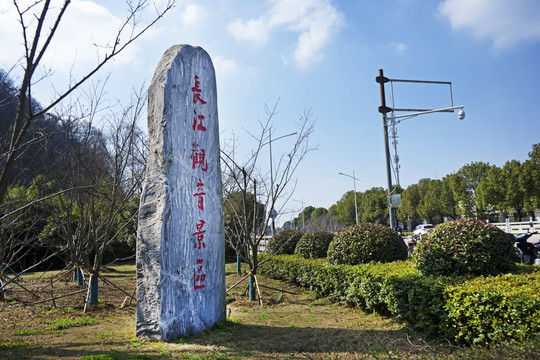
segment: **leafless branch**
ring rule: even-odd
[[[293,177],[295,172],[308,153],[317,148],[309,145],[309,138],[313,130],[312,116],[311,111],[307,111],[301,116],[294,146],[281,156],[276,167],[263,172],[259,160],[264,147],[271,141],[270,134],[273,128],[273,120],[278,113],[277,109],[278,101],[272,106],[265,105],[266,117],[264,121],[259,121],[259,128],[257,133],[246,131],[255,144],[246,159],[241,162],[234,158],[235,154],[235,143],[225,147],[226,151],[222,151],[223,177],[226,219],[226,238],[231,247],[248,262],[251,272],[255,274],[258,266],[257,250],[268,229],[271,219],[271,211],[279,200],[281,211],[294,192],[297,183]]]
[[[113,37],[114,41],[105,54],[94,67],[90,69],[77,80],[69,84],[66,90],[58,92],[55,98],[46,105],[38,109],[33,109],[33,87],[35,71],[42,61],[58,31],[59,27],[66,15],[66,10],[70,4],[70,0],[64,0],[57,13],[52,15],[53,19],[52,26],[44,34],[44,25],[49,16],[52,5],[50,0],[39,1],[29,4],[26,8],[22,8],[18,0],[14,0],[13,4],[18,15],[24,49],[23,62],[23,77],[17,93],[17,110],[12,123],[9,145],[3,152],[3,167],[0,173],[0,204],[2,204],[12,177],[13,169],[25,137],[32,121],[36,118],[49,112],[58,105],[90,79],[116,56],[122,52],[165,15],[175,5],[175,1],[169,0],[161,10],[157,10],[155,16],[145,25],[138,27],[140,15],[149,4],[148,0],[140,0],[134,3],[128,2],[129,12],[117,32]],[[25,16],[32,13],[39,4],[41,10],[32,16],[36,22],[33,36],[29,34],[30,26],[26,21]],[[127,32],[127,39],[123,43],[121,39]]]

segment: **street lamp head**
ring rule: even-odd
[[[461,109],[458,114],[458,118],[461,120],[464,120],[465,116],[465,113],[463,109]]]

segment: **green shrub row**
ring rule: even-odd
[[[457,276],[470,274],[477,275],[495,275],[509,271],[515,262],[515,253],[511,242],[506,234],[494,225],[472,218],[463,218],[438,225],[422,238],[415,250],[413,259],[417,268],[425,275]]]
[[[290,229],[285,229],[273,235],[268,244],[267,252],[271,254],[293,254],[298,243],[304,233],[298,230]]]
[[[394,316],[409,323],[415,328],[437,336],[443,336],[458,343],[473,344],[485,344],[496,341],[518,341],[534,336],[540,332],[540,270],[529,266],[526,270],[523,266],[512,273],[493,277],[447,277],[422,275],[410,261],[399,261],[385,264],[379,263],[364,264],[355,266],[345,265],[331,265],[324,259],[305,259],[297,255],[282,255],[273,257],[260,264],[260,272],[268,276],[309,288],[321,297],[328,297],[336,301],[342,301],[360,308],[387,316]]]
[[[329,245],[327,253],[327,257],[329,262],[335,265],[340,264],[354,265],[375,262],[384,262],[384,263],[402,260],[406,260],[408,255],[407,247],[404,242],[402,237],[388,227],[380,224],[363,223],[349,226],[340,230]]]
[[[497,342],[504,342],[510,339],[517,341],[524,340],[540,333],[540,271],[536,268],[528,268],[532,272],[519,274],[506,274],[490,277],[479,277],[458,286],[452,286],[446,289],[445,309],[451,331],[458,342],[466,343],[483,344]]]
[[[300,255],[305,258],[326,258],[329,245],[334,237],[334,233],[329,231],[315,231],[306,233],[301,237],[296,246],[294,253]]]

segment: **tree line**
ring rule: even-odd
[[[63,266],[67,263],[78,264],[86,269],[97,283],[97,275],[106,262],[133,255],[135,247],[135,235],[137,226],[138,196],[142,188],[142,180],[148,149],[146,136],[137,125],[145,108],[145,97],[142,91],[135,93],[129,105],[110,107],[104,93],[102,84],[95,87],[92,92],[66,107],[59,108],[57,114],[47,113],[35,118],[23,137],[23,142],[27,145],[18,153],[0,209],[0,261],[14,271],[20,271],[41,263],[46,267],[55,263]],[[9,105],[13,88],[11,81],[2,81],[0,86],[1,101]],[[3,166],[9,149],[9,131],[3,131],[4,136],[0,139]],[[0,117],[0,126],[4,128],[14,116],[7,105]],[[34,100],[35,109],[40,109],[41,105]],[[7,78],[1,70],[0,75]]]
[[[509,160],[502,167],[483,162],[473,162],[465,165],[459,170],[440,179],[424,178],[402,190],[399,185],[394,188],[394,193],[401,194],[401,205],[396,212],[397,220],[406,226],[409,222],[412,226],[426,222],[436,224],[448,220],[463,217],[472,217],[495,222],[501,222],[508,218],[512,221],[528,221],[530,217],[534,218],[540,208],[540,143],[533,145],[527,161]],[[332,230],[354,224],[356,220],[355,200],[354,191],[348,191],[333,205],[328,209],[309,206],[303,209],[297,217],[284,223],[284,228],[301,228],[309,230]],[[368,222],[389,225],[389,217],[387,203],[387,191],[379,187],[375,187],[364,192],[356,192],[356,199],[359,222]]]
[[[61,31],[70,31],[59,25],[65,22],[71,2],[67,0],[54,4],[49,0],[41,0],[30,3],[14,0],[12,4],[13,15],[18,19],[22,49],[20,59],[8,68],[0,70],[0,274],[11,273],[34,268],[40,264],[50,266],[53,259],[85,269],[90,275],[90,304],[97,304],[99,272],[109,257],[116,258],[118,254],[109,255],[119,249],[112,244],[125,244],[128,248],[133,240],[141,181],[148,150],[145,137],[137,125],[145,108],[145,96],[142,91],[134,91],[131,101],[121,104],[106,95],[106,80],[100,80],[96,74],[148,30],[174,6],[174,0],[169,0],[155,6],[147,0],[130,1],[116,33],[111,33],[108,42],[90,44],[96,48],[96,62],[81,70],[81,75],[70,74],[68,83],[52,82],[49,101],[40,104],[34,97],[35,85],[51,75],[43,61]],[[5,283],[0,275],[0,294],[4,289]]]
[[[139,199],[149,148],[146,134],[138,127],[146,105],[146,91],[136,91],[127,105],[111,102],[105,95],[105,84],[97,82],[91,90],[66,106],[57,105],[55,113],[49,112],[33,118],[23,137],[24,146],[20,151],[12,169],[5,195],[0,205],[0,263],[10,271],[22,271],[39,268],[83,267],[89,274],[96,290],[100,270],[109,263],[122,259],[134,258],[135,253]],[[256,274],[258,245],[273,224],[270,208],[277,208],[277,200],[290,197],[292,189],[287,189],[296,169],[308,153],[315,149],[307,142],[313,130],[310,111],[300,117],[294,145],[275,162],[271,173],[262,170],[259,163],[264,162],[273,119],[277,115],[276,104],[272,107],[266,107],[267,117],[260,125],[258,132],[250,135],[255,141],[254,150],[245,157],[237,155],[235,139],[225,142],[221,155],[225,219],[225,234],[229,260],[239,255],[250,265],[251,273]],[[0,124],[2,130],[0,164],[5,165],[15,113],[14,98],[17,89],[6,73],[0,70]],[[35,110],[43,109],[40,103],[33,99]]]

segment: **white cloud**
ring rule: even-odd
[[[257,72],[256,68],[247,66],[243,66],[242,64],[239,64],[237,60],[218,55],[219,56],[212,57],[212,61],[216,72],[216,77],[221,78],[229,76],[235,76],[240,73],[245,75],[246,74],[252,74]]]
[[[91,1],[73,1],[61,23],[57,37],[55,39],[56,46],[54,48],[57,54],[56,59],[58,65],[62,66],[73,61],[76,53],[77,62],[90,63],[96,63],[99,55],[101,59],[105,52],[110,51],[110,46],[114,45],[114,37],[120,28],[121,24],[121,20],[108,11],[106,8]],[[126,33],[121,39],[125,41],[130,30],[130,26],[127,26]],[[127,61],[124,53],[116,61],[122,60]]]
[[[196,4],[187,4],[183,10],[180,19],[182,24],[187,27],[192,27],[201,23],[209,16],[205,9],[201,6]]]
[[[104,7],[92,1],[84,0],[75,0],[69,5],[41,63],[44,67],[52,69],[56,74],[65,76],[69,74],[77,76],[79,72],[97,64],[98,58],[102,59],[104,55],[114,43],[115,37],[121,25],[121,20]],[[24,50],[21,44],[23,39],[14,6],[6,9],[0,24],[0,36],[3,40],[0,62],[5,66],[10,66],[20,60]],[[46,23],[44,24],[42,38],[46,37],[63,2],[59,0],[53,0]],[[129,47],[114,60],[115,64],[123,64],[131,60],[135,55],[136,51],[135,47]],[[29,24],[28,33],[33,36],[36,23],[33,12],[26,13],[25,21]],[[121,41],[126,41],[131,28],[129,25],[125,30],[126,35],[121,37]],[[34,12],[41,12],[41,5],[33,7]]]
[[[382,51],[393,54],[399,56],[404,55],[409,51],[409,47],[407,44],[399,42],[390,42],[392,43],[382,44],[378,48]]]
[[[259,18],[247,20],[237,19],[230,23],[228,28],[232,35],[238,40],[251,42],[256,47],[264,46],[273,32],[288,32],[298,34],[298,40],[292,54],[283,56],[285,64],[291,58],[299,67],[306,68],[323,57],[323,49],[344,23],[344,16],[330,4],[330,0],[271,0],[271,8]]]
[[[229,24],[228,29],[237,40],[245,41],[250,42],[257,47],[261,47],[265,45],[267,41],[269,36],[269,32],[270,28],[264,19],[255,19],[249,20],[245,22],[240,19],[237,19]]]
[[[470,31],[476,38],[492,40],[494,49],[505,49],[516,46],[522,42],[540,40],[540,2],[533,0],[445,0],[439,6],[439,13],[448,18],[453,29]]]
[[[237,63],[235,59],[228,59],[224,57],[220,56],[217,56],[213,59],[213,63],[215,68],[216,73],[223,74],[235,73],[237,72],[239,68]]]
[[[409,49],[408,45],[407,45],[403,43],[394,43],[396,42],[388,44],[388,48],[395,54],[398,55],[402,55],[406,53]]]

